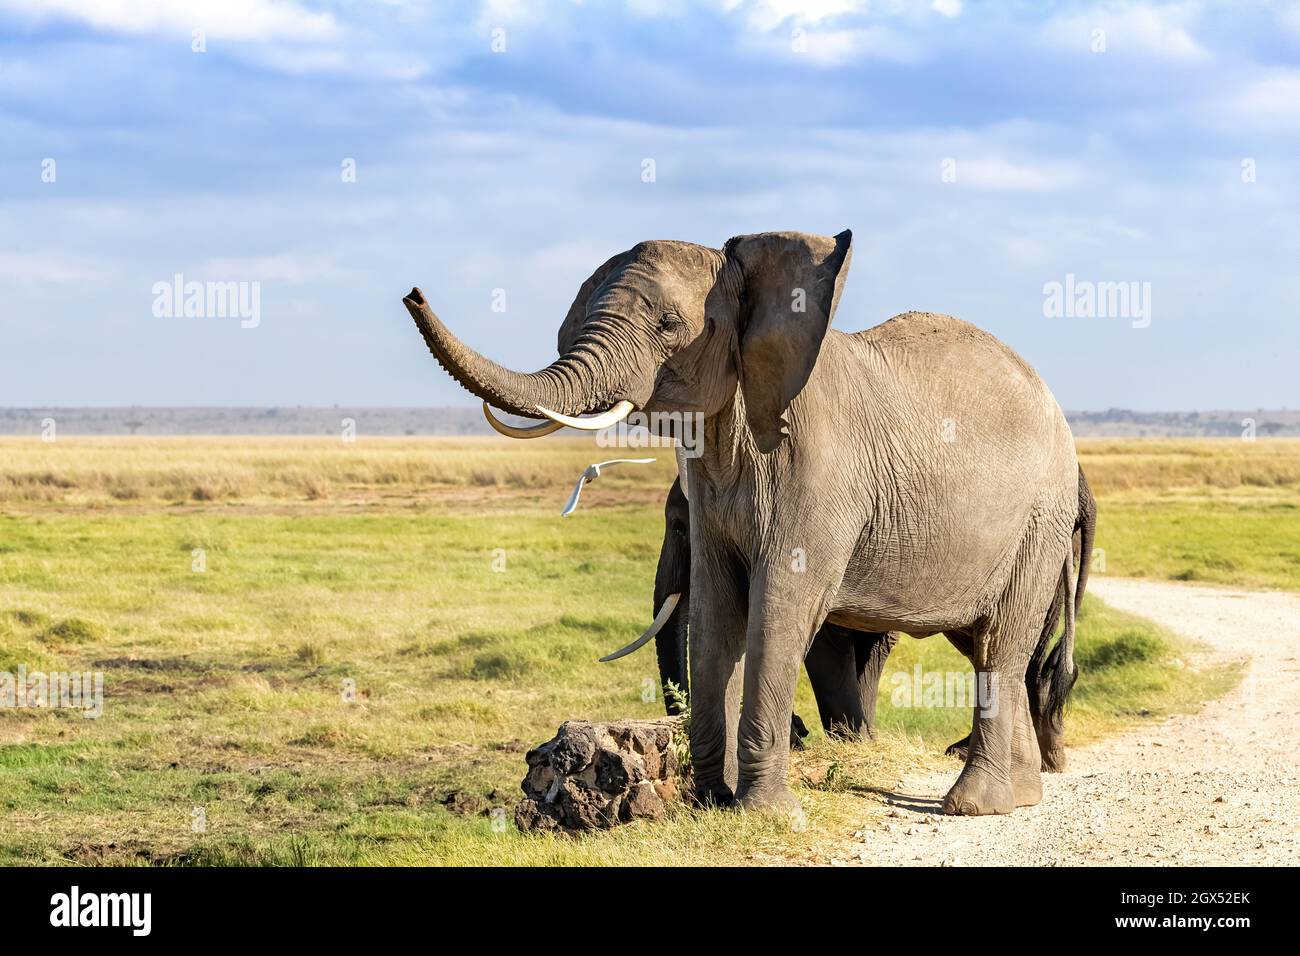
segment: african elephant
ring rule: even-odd
[[[897,639],[897,634],[858,633],[826,622],[818,632],[805,660],[823,729],[834,737],[874,736],[876,699],[885,663]],[[656,571],[654,594],[655,621],[640,638],[601,660],[613,660],[635,651],[654,638],[667,713],[677,713],[687,690],[687,616],[689,612],[689,502],[679,477],[669,490],[664,509],[664,536]],[[1059,624],[1061,591],[1059,587],[1027,671],[1033,723],[1039,741],[1043,772],[1061,772],[1066,764],[1061,715],[1046,712],[1048,695],[1038,682],[1046,671],[1047,650]],[[1076,616],[1086,588],[1095,529],[1096,505],[1085,475],[1080,466],[1075,559],[1080,568],[1074,603]],[[947,747],[947,752],[964,758],[969,736]],[[796,714],[792,718],[792,744],[801,739],[802,722]],[[846,647],[852,645],[854,658],[851,666],[842,662]]]
[[[443,325],[417,288],[403,299],[431,351],[452,376],[485,402],[511,413],[580,428],[603,429],[636,410],[672,432],[688,414],[702,421],[702,452],[687,465],[691,492],[690,745],[698,798],[723,805],[798,811],[798,802],[788,787],[789,724],[799,665],[824,622],[863,631],[958,635],[993,695],[975,710],[966,764],[944,799],[945,812],[967,814],[1003,813],[1041,800],[1039,745],[1032,726],[1025,674],[1058,587],[1064,588],[1064,636],[1044,675],[1049,710],[1058,712],[1075,680],[1072,536],[1078,504],[1078,466],[1069,426],[1046,385],[1023,360],[990,334],[949,316],[911,312],[852,335],[829,329],[851,262],[852,235],[847,230],[832,238],[792,232],[737,236],[718,249],[677,241],[646,241],[609,259],[584,283],[558,332],[559,357],[540,372],[522,373],[502,367],[465,345]]]
[[[860,633],[825,622],[814,639],[804,661],[818,709],[821,725],[828,736],[843,739],[874,736],[876,701],[881,671],[898,635]],[[689,683],[687,673],[687,619],[690,603],[690,520],[688,499],[679,477],[670,488],[665,504],[665,532],[656,571],[654,594],[655,619],[650,628],[634,642],[600,660],[609,662],[635,651],[654,638],[666,710],[671,715],[681,709]],[[795,746],[808,733],[798,715],[791,715],[791,741]]]

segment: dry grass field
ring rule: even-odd
[[[870,746],[832,744],[817,732],[795,762],[796,786],[811,816],[809,831],[795,835],[760,817],[676,810],[669,819],[574,841],[495,831],[485,814],[454,812],[446,800],[481,809],[514,804],[526,747],[546,738],[565,717],[652,716],[662,704],[643,695],[655,665],[648,651],[605,666],[594,659],[640,632],[649,619],[663,496],[675,470],[670,448],[645,450],[660,462],[610,472],[585,491],[580,511],[563,521],[557,515],[581,469],[593,460],[626,455],[581,438],[552,438],[524,445],[496,439],[146,439],[61,437],[56,443],[0,438],[0,669],[104,672],[105,714],[92,721],[66,710],[0,710],[0,861],[139,863],[734,863],[793,858],[831,834],[852,830],[907,767],[958,768],[942,751],[969,723],[966,710],[893,706],[887,681],[914,668],[961,670],[966,664],[940,639],[904,642],[891,659],[882,693],[881,740]],[[1098,440],[1081,443],[1081,457],[1100,501],[1099,573],[1300,589],[1300,441]],[[1077,742],[1196,705],[1232,684],[1231,671],[1189,668],[1196,649],[1177,636],[1090,599],[1080,630],[1081,681],[1068,729]],[[796,704],[806,718],[816,716],[806,682]]]
[[[480,488],[533,491],[566,486],[594,456],[619,457],[627,449],[600,449],[591,437],[559,435],[527,444],[500,438],[361,438],[350,444],[336,438],[230,437],[63,437],[49,444],[27,437],[0,436],[0,504],[59,503],[81,506],[129,502],[167,503],[347,500],[367,493],[385,499],[450,488]],[[1260,501],[1261,495],[1294,500],[1300,493],[1300,439],[1261,439],[1252,443],[1231,439],[1088,439],[1079,441],[1080,459],[1098,496],[1137,492],[1223,497],[1230,493]],[[636,457],[659,457],[658,465],[611,472],[610,485],[646,487],[658,492],[676,471],[670,448],[637,449]]]

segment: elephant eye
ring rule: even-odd
[[[688,328],[686,320],[676,312],[670,311],[665,311],[660,315],[659,330],[665,341],[666,346],[672,351],[684,345],[688,334]]]

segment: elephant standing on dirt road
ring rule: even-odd
[[[1024,361],[993,336],[949,316],[911,312],[860,333],[845,334],[829,329],[851,260],[851,233],[831,238],[794,232],[735,236],[721,250],[678,241],[643,242],[607,261],[583,284],[558,333],[559,359],[534,374],[505,369],[466,346],[443,325],[417,288],[403,300],[432,353],[454,378],[486,402],[508,412],[581,428],[602,429],[637,411],[703,418],[703,453],[687,465],[691,493],[690,746],[698,797],[718,804],[798,812],[799,803],[788,787],[789,725],[799,664],[826,621],[860,631],[954,636],[968,642],[975,668],[997,692],[995,702],[975,710],[967,762],[943,801],[947,813],[1002,813],[1041,801],[1040,750],[1031,720],[1025,673],[1058,588],[1064,588],[1064,636],[1046,679],[1049,710],[1058,712],[1073,684],[1074,582],[1071,542],[1078,505],[1078,465],[1068,424],[1044,383]]]

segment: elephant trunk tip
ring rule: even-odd
[[[404,301],[418,307],[426,305],[426,302],[421,291],[418,287],[413,287],[410,293],[404,297]]]

